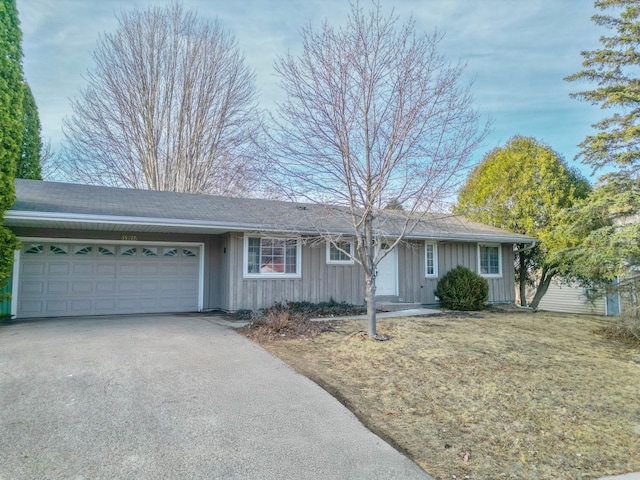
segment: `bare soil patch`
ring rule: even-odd
[[[640,345],[608,339],[595,331],[603,327],[603,318],[549,313],[521,313],[505,311],[379,320],[379,333],[391,337],[389,342],[375,342],[358,333],[365,329],[364,321],[335,321],[320,327],[301,318],[303,334],[264,335],[251,328],[243,332],[325,388],[356,413],[367,426],[405,452],[436,479],[588,479],[640,470]]]

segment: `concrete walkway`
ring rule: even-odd
[[[422,308],[418,308],[414,309],[377,313],[376,319],[395,318],[438,314],[443,313],[439,310]],[[367,315],[354,315],[352,316],[331,317],[315,318],[309,320],[311,321],[323,321],[342,320],[367,319]]]
[[[431,479],[421,469],[368,430],[346,408],[318,386],[237,333],[202,316],[123,316],[46,320],[0,326],[0,479],[66,478],[209,479]]]

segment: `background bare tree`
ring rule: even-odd
[[[353,258],[365,270],[369,336],[376,336],[375,300],[377,267],[381,259],[411,232],[424,215],[451,196],[465,176],[463,171],[470,166],[470,156],[485,136],[487,128],[479,127],[479,115],[472,105],[469,85],[460,85],[464,64],[448,64],[436,50],[442,35],[416,35],[413,20],[399,27],[395,15],[383,16],[378,2],[367,13],[356,4],[352,4],[346,26],[337,29],[325,23],[319,31],[307,27],[302,30],[303,50],[299,56],[284,55],[276,62],[276,71],[287,97],[271,118],[274,128],[266,134],[272,144],[266,151],[274,165],[270,178],[284,185],[294,198],[347,207],[333,209],[329,215],[346,215],[353,229],[356,247]],[[340,249],[339,239],[319,230],[320,235]],[[404,210],[384,209],[388,204],[401,205]],[[390,249],[375,248],[385,242]]]
[[[256,126],[254,74],[247,67],[234,38],[217,23],[201,22],[193,11],[186,11],[177,3],[166,8],[150,7],[144,11],[134,10],[120,14],[116,32],[102,36],[93,55],[96,68],[88,73],[88,85],[72,103],[74,115],[64,123],[67,143],[64,153],[66,176],[80,182],[142,189],[244,195],[257,177],[251,171],[250,139]]]

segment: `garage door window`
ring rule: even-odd
[[[135,247],[122,247],[120,250],[120,255],[123,256],[135,256],[137,252],[137,248]]]
[[[56,245],[50,245],[50,250],[52,254],[57,255],[66,255],[68,254],[67,247],[68,246]]]
[[[98,249],[98,254],[100,255],[107,256],[111,256],[115,255],[115,250],[113,247],[99,246]]]
[[[196,250],[190,249],[185,248],[184,250],[183,248],[183,255],[187,257],[197,257]]]
[[[143,256],[152,257],[158,256],[157,255],[157,248],[153,247],[144,247],[143,246],[142,251]]]
[[[91,255],[92,253],[92,246],[84,246],[80,245],[82,246],[76,246],[75,249],[75,255]]]
[[[43,245],[37,244],[33,244],[24,250],[25,255],[26,254],[42,254],[44,250]]]
[[[163,251],[163,256],[168,257],[173,257],[178,255],[178,252],[176,248],[164,248]]]

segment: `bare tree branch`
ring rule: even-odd
[[[247,195],[258,177],[253,171],[253,154],[250,140],[257,127],[254,75],[247,66],[234,38],[216,22],[208,23],[198,20],[195,13],[174,4],[167,8],[151,7],[144,11],[134,10],[120,14],[118,30],[100,39],[93,55],[96,67],[87,74],[88,86],[72,103],[74,114],[63,123],[68,144],[65,151],[67,175],[74,180],[88,183],[144,189],[212,193],[224,195]]]

